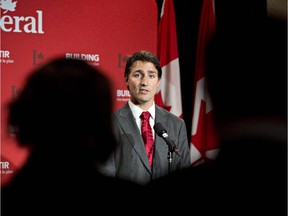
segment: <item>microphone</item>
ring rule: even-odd
[[[158,122],[156,123],[155,123],[154,127],[153,127],[157,135],[164,139],[166,143],[169,147],[169,149],[173,152],[175,151],[178,155],[179,150],[176,147],[175,143],[170,139],[166,130],[162,125],[162,124]]]

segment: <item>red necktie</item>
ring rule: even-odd
[[[140,117],[142,121],[141,129],[146,151],[151,168],[152,166],[153,156],[154,142],[152,129],[149,122],[150,114],[148,111],[143,111]]]

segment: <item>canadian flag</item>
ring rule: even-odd
[[[205,74],[205,50],[208,42],[216,31],[215,15],[214,10],[214,0],[203,0],[199,29],[197,46],[196,55],[195,74],[194,83],[194,97],[192,121],[190,145],[190,153],[192,166],[211,160],[215,159],[219,151],[219,144],[217,136],[215,130],[213,111],[213,107],[206,87]]]
[[[177,37],[176,32],[175,13],[174,9],[173,0],[164,0],[162,5],[159,23],[158,28],[157,55],[159,59],[162,69],[162,74],[161,83],[157,93],[155,96],[155,103],[181,118],[182,118],[182,105],[181,92],[180,75],[180,71],[178,53]]]

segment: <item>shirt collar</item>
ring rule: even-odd
[[[154,100],[152,106],[147,110],[143,110],[131,102],[131,100],[129,100],[128,103],[131,110],[135,119],[140,118],[140,114],[141,115],[143,111],[148,111],[150,114],[153,120],[155,120],[155,105]]]

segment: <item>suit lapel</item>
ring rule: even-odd
[[[119,123],[123,130],[127,136],[129,143],[134,149],[143,163],[149,171],[150,172],[151,172],[151,168],[149,164],[145,149],[143,140],[140,132],[137,126],[136,122],[128,104],[127,102],[126,105],[122,107],[119,111]]]

